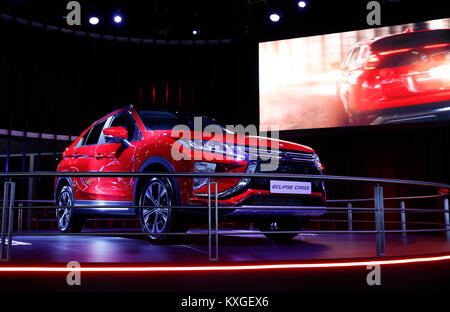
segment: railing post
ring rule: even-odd
[[[218,259],[218,189],[217,182],[209,182],[208,185],[208,250],[209,260],[212,261],[217,261]],[[215,240],[215,255],[213,258],[212,253],[212,220],[211,191],[211,184],[215,184]]]
[[[34,179],[32,175],[31,177],[28,178],[28,201],[29,201],[27,205],[30,206],[32,205],[31,201],[33,198]],[[29,230],[31,229],[32,217],[32,209],[27,209],[26,214],[26,229]],[[35,156],[34,154],[30,154],[29,172],[31,173],[34,172],[35,162]]]
[[[383,187],[377,185],[374,189],[375,216],[376,222],[376,242],[377,256],[385,256],[385,243],[384,220],[384,208],[383,191]]]
[[[1,236],[0,257],[0,261],[4,260],[8,261],[10,257],[10,250],[12,243],[12,238],[13,216],[13,211],[15,192],[15,182],[4,182],[4,193],[2,209],[2,213]],[[7,208],[9,208],[9,217],[7,222]],[[8,244],[6,245],[6,237],[6,233],[8,237]],[[6,247],[6,258],[3,254],[5,250],[5,245]]]
[[[348,231],[353,231],[353,227],[352,224],[353,220],[352,215],[352,203],[349,202],[347,206],[348,210]]]
[[[219,244],[218,239],[219,235],[218,228],[218,189],[218,183],[215,183],[215,226],[216,224],[215,233],[215,250],[216,248],[215,253],[216,257],[215,258],[216,262],[219,258]]]
[[[405,237],[406,237],[407,233],[406,232],[406,218],[405,201],[403,200],[400,201],[401,217],[401,224],[402,236]]]
[[[19,206],[18,213],[18,219],[17,228],[18,232],[20,232],[22,231],[23,221],[23,204],[21,201],[18,206]]]
[[[448,197],[445,197],[444,200],[445,219],[446,230],[446,237],[449,242],[450,240],[450,216],[449,205],[449,201]]]
[[[9,261],[10,259],[11,254],[12,238],[13,225],[14,217],[14,211],[15,191],[15,182],[10,182],[10,191],[9,210],[9,214],[8,235],[8,242],[6,256],[6,260]]]
[[[0,248],[0,261],[4,260],[3,258],[3,254],[5,243],[6,222],[6,209],[8,201],[9,193],[9,186],[8,182],[5,182],[4,185],[3,206],[2,204],[2,217],[1,230],[1,234],[0,243],[1,241]]]

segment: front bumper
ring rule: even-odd
[[[323,215],[327,212],[325,202],[325,198],[322,193],[315,193],[311,195],[298,196],[292,195],[281,195],[271,194],[267,191],[249,190],[248,194],[241,194],[245,197],[240,199],[238,203],[233,204],[228,201],[218,201],[218,212],[219,217],[244,219],[248,220],[252,220],[252,218],[276,216],[299,216],[314,217]],[[208,214],[208,209],[197,209],[193,208],[180,211],[184,214],[194,216],[204,216]],[[192,206],[200,205],[204,207],[207,206],[207,201],[198,202]],[[214,200],[211,203],[211,210],[214,211],[215,207]]]
[[[318,206],[306,206],[302,207],[296,206],[272,206],[260,207],[248,206],[242,205],[244,206],[237,207],[233,212],[225,214],[224,217],[265,217],[269,216],[273,217],[280,216],[304,216],[315,217],[320,216],[326,213],[327,211],[325,206],[322,207]]]

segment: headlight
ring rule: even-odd
[[[320,161],[319,156],[315,153],[313,154],[315,165],[318,169],[319,169],[323,171],[325,169],[321,162]]]
[[[251,179],[249,178],[242,178],[236,185],[219,193],[218,196],[220,197],[224,197],[236,192],[243,188],[247,186]],[[194,166],[194,171],[201,173],[210,173],[214,172],[217,167],[215,163],[203,162],[196,162]],[[208,184],[213,178],[194,178],[194,182],[193,187],[194,191]],[[253,173],[256,171],[257,163],[255,162],[250,162],[247,166],[246,173]],[[205,197],[209,194],[205,193],[195,193],[196,196]]]
[[[216,165],[215,163],[205,162],[196,162],[194,166],[194,172],[199,173],[212,173],[215,171]],[[193,183],[193,189],[196,190],[208,184],[208,183],[211,179],[212,178],[199,177],[195,177]]]
[[[222,142],[218,141],[206,140],[182,139],[176,141],[183,146],[192,149],[206,152],[213,153],[240,159],[245,159],[245,150],[243,146],[239,146],[229,143]]]

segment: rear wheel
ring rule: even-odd
[[[73,206],[74,198],[72,190],[70,186],[66,185],[60,189],[57,197],[56,204],[62,208],[56,208],[56,216],[58,228],[61,232],[70,233],[76,233],[82,230],[84,225],[84,221],[82,217],[74,213],[73,209],[68,207]]]
[[[170,208],[176,201],[172,184],[168,178],[152,178],[147,181],[143,187],[139,199],[139,206],[143,206],[139,210],[139,216],[143,232],[148,233],[148,238],[153,242],[165,242],[174,237],[169,235],[163,235],[164,233],[177,232],[183,232],[187,231],[188,226],[180,217],[175,210]]]
[[[272,231],[274,232],[279,231],[296,231],[300,232],[302,229],[304,224],[308,221],[308,217],[301,218],[289,217],[278,217],[280,218],[267,219],[261,220],[258,224],[260,231],[265,232],[269,232],[264,234],[267,238],[272,239],[278,241],[289,241],[300,233],[269,233]]]

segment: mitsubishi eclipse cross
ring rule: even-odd
[[[297,233],[270,233],[274,231],[299,231],[308,219],[325,213],[326,192],[322,180],[299,181],[291,179],[244,178],[166,177],[144,177],[62,177],[55,179],[55,204],[61,207],[56,209],[58,229],[63,232],[80,232],[88,216],[128,215],[139,218],[143,232],[148,234],[149,239],[156,242],[166,241],[170,235],[163,235],[172,232],[186,232],[194,221],[205,219],[209,211],[196,206],[207,207],[209,182],[217,182],[217,193],[220,219],[254,222],[267,237],[279,240],[290,240]],[[163,173],[183,172],[204,173],[272,173],[323,174],[324,168],[314,150],[307,146],[280,140],[246,136],[232,132],[211,118],[185,113],[161,111],[137,110],[130,106],[113,112],[95,122],[87,129],[64,151],[62,160],[57,168],[57,172],[130,172]],[[194,120],[201,120],[203,126],[214,126],[222,130],[222,136],[209,137],[207,131],[193,131]],[[263,167],[275,160],[277,164],[269,171]],[[283,206],[303,207],[303,209],[276,209]],[[212,199],[217,194],[212,186]],[[174,131],[178,125],[183,125],[181,130]],[[180,206],[185,208],[169,208],[172,206]]]

